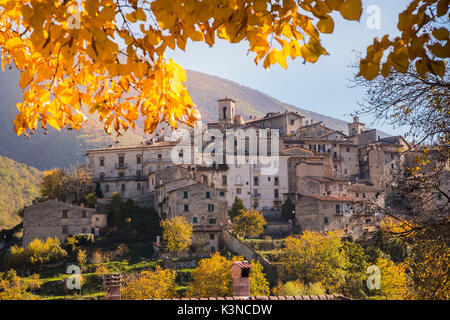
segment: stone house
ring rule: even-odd
[[[95,216],[95,209],[88,208],[54,200],[47,200],[33,204],[25,208],[23,215],[23,246],[26,246],[36,238],[43,240],[49,237],[58,237],[62,243],[66,237],[73,234],[86,233],[91,233],[93,225],[92,217]]]
[[[193,243],[198,243],[202,242],[208,248],[213,251],[219,249],[219,241],[222,230],[228,226],[228,222],[226,190],[214,188],[199,182],[194,182],[191,184],[181,185],[168,191],[168,195],[164,202],[167,204],[167,218],[178,216],[185,217],[193,226]]]
[[[303,230],[323,231],[329,224],[336,224],[343,219],[343,218],[352,214],[352,206],[356,199],[350,197],[336,196],[312,195],[305,195],[297,194],[295,197],[295,217],[297,225]]]

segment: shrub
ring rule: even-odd
[[[44,243],[39,239],[35,239],[29,244],[27,248],[13,246],[7,258],[6,269],[27,270],[35,269],[38,266],[56,261],[67,256],[67,252],[61,248],[60,243],[58,238],[53,238],[49,237]]]

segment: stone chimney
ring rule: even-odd
[[[122,278],[120,273],[111,273],[113,274],[108,274],[104,276],[104,286],[106,290],[107,295],[106,296],[106,300],[121,300],[121,292]]]
[[[252,265],[246,261],[237,261],[232,264],[231,269],[231,274],[233,281],[233,297],[244,299],[249,298],[250,294],[250,286],[249,277]]]

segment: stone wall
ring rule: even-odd
[[[32,241],[37,238],[44,240],[49,237],[58,237],[62,243],[68,235],[82,233],[90,233],[92,230],[92,214],[96,210],[53,200],[47,200],[25,208],[23,222],[23,246],[27,246]],[[67,213],[67,218],[63,215],[65,210]]]
[[[273,285],[275,285],[278,279],[277,274],[277,268],[273,265],[266,259],[262,257],[252,248],[237,238],[227,230],[222,230],[222,239],[226,248],[232,252],[236,254],[244,257],[247,261],[255,260],[260,262],[263,267],[267,280]]]

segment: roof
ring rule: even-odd
[[[339,201],[354,202],[358,201],[357,199],[349,197],[340,196],[322,195],[317,195],[309,194],[305,196],[311,197],[318,200],[325,201]]]
[[[219,297],[197,298],[184,298],[162,299],[151,299],[154,300],[351,300],[351,298],[340,295],[302,295],[300,296],[253,296],[246,299],[241,297]]]
[[[235,261],[233,264],[233,266],[237,266],[243,269],[250,268],[252,268],[252,265],[247,261]]]
[[[309,179],[315,180],[322,183],[330,183],[341,182],[345,183],[350,181],[347,179],[342,179],[331,177],[323,177],[307,176],[309,177],[305,177]]]

